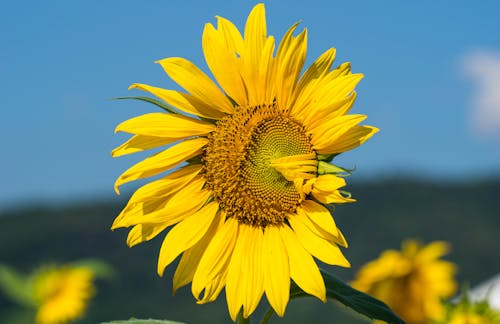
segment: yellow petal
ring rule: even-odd
[[[280,234],[278,228],[274,226],[267,226],[265,229],[263,243],[262,260],[264,276],[264,285],[267,298],[272,307],[278,316],[283,317],[289,300],[290,284],[290,272],[288,255]]]
[[[236,53],[239,55],[241,55],[244,44],[243,38],[241,34],[235,25],[229,20],[219,16],[216,16],[217,19],[218,29],[221,34],[220,38],[221,37],[224,41],[230,53]]]
[[[188,92],[200,100],[210,105],[213,109],[228,113],[232,113],[234,110],[233,106],[229,100],[224,94],[209,77],[191,62],[185,59],[172,57],[157,61],[171,78]]]
[[[322,262],[332,265],[337,265],[345,267],[350,267],[350,264],[344,256],[337,245],[333,243],[331,243],[316,235],[296,217],[298,215],[291,215],[288,219],[290,224],[297,236],[298,240],[307,251]]]
[[[160,199],[166,200],[168,195],[170,195],[176,192],[189,183],[198,175],[202,168],[202,164],[195,164],[191,165],[187,165],[173,172],[160,179],[148,183],[136,190],[129,200],[129,201],[125,209],[135,204],[149,200]]]
[[[357,95],[356,91],[352,91],[348,96],[336,100],[331,102],[324,106],[320,109],[305,109],[307,112],[306,116],[304,119],[304,123],[308,125],[309,128],[314,128],[319,126],[326,120],[331,120],[339,116],[346,115],[352,107],[356,99]]]
[[[289,181],[293,181],[298,178],[303,179],[311,179],[315,177],[314,173],[317,171],[317,167],[318,163],[315,152],[308,154],[304,154],[287,156],[275,159],[271,161],[270,165],[278,171]]]
[[[203,298],[197,301],[197,304],[203,304],[211,302],[215,300],[218,296],[226,284],[227,272],[228,272],[226,267],[221,273],[220,273],[205,286],[204,295],[203,293]]]
[[[349,62],[345,62],[340,65],[332,71],[329,73],[329,77],[334,78],[351,74],[351,63]]]
[[[358,114],[351,114],[349,115],[340,116],[331,120],[323,120],[320,124],[315,127],[308,128],[308,132],[313,136],[312,141],[314,143],[318,146],[326,142],[327,143],[335,141],[329,138],[331,136],[335,136],[335,140],[342,135],[367,118],[367,116]]]
[[[340,116],[332,120],[326,120],[319,126],[314,128],[308,129],[308,133],[312,135],[311,141],[316,151],[320,151],[326,147],[328,147],[334,143],[342,136],[352,130],[355,126],[367,118],[365,115],[352,114],[348,115]]]
[[[138,89],[149,92],[174,107],[184,112],[198,116],[211,119],[221,119],[225,114],[221,111],[215,108],[209,103],[207,103],[192,95],[177,91],[164,89],[143,84],[134,83],[128,89]]]
[[[139,224],[160,224],[166,226],[172,225],[191,215],[203,206],[213,193],[210,190],[202,189],[206,181],[203,177],[199,176],[179,191],[165,199],[154,200],[136,204],[129,209],[124,210],[115,220],[113,224],[113,228],[123,227],[127,227]]]
[[[225,271],[229,264],[238,234],[238,222],[230,217],[222,226],[210,242],[202,256],[193,278],[192,285],[192,295],[198,300],[200,299],[200,295],[203,290],[208,285],[219,275]]]
[[[324,204],[339,203],[353,202],[356,200],[351,198],[345,197],[340,193],[339,189],[345,186],[346,184],[344,179],[331,174],[326,174],[318,176],[314,184],[311,192],[314,197],[320,202]]]
[[[354,74],[350,74],[334,77],[335,71],[333,71],[325,77],[325,81],[322,85],[318,87],[317,92],[318,95],[322,95],[317,103],[321,107],[325,104],[327,107],[330,102],[338,100],[344,98],[350,94],[361,80],[365,76],[360,73]]]
[[[306,85],[316,79],[320,78],[330,71],[333,62],[335,58],[336,52],[335,48],[330,48],[319,56],[314,62],[314,63],[310,65],[306,71],[302,76],[299,81],[298,88],[298,92]]]
[[[379,131],[379,129],[375,127],[369,126],[355,126],[340,136],[336,137],[330,138],[330,141],[324,141],[322,145],[318,145],[316,149],[318,154],[335,154],[344,152],[355,148],[361,145]]]
[[[215,125],[178,114],[160,113],[149,113],[124,121],[116,127],[115,132],[121,131],[134,134],[181,139],[187,137],[207,134],[215,130]]]
[[[150,240],[155,237],[161,232],[167,228],[167,225],[161,224],[136,224],[130,231],[127,237],[127,244],[130,248],[136,245]]]
[[[285,246],[289,257],[290,271],[290,276],[299,287],[305,292],[318,298],[324,302],[326,302],[326,288],[322,277],[316,264],[311,256],[299,242],[295,233],[287,226],[282,226],[279,228],[280,234]]]
[[[169,169],[197,155],[201,154],[201,150],[209,141],[205,138],[195,138],[197,139],[186,140],[180,143],[154,155],[136,164],[124,172],[115,182],[115,191],[119,194],[118,187],[125,183],[144,178],[156,175]]]
[[[298,114],[303,123],[307,125],[318,119],[316,116],[324,117],[334,110],[338,110],[339,105],[344,108],[340,110],[347,111],[351,106],[344,107],[346,97],[350,97],[359,81],[363,78],[363,74],[349,74],[337,77],[334,77],[336,69],[313,82],[311,82],[302,89],[294,106],[294,114]]]
[[[329,71],[335,57],[336,52],[335,48],[331,48],[326,51],[319,57],[316,60],[306,71],[299,81],[296,92],[296,97],[290,107],[292,114],[297,115],[306,115],[306,105],[310,103],[314,98],[313,94],[316,90],[316,86]]]
[[[288,30],[279,46],[276,58],[276,63],[277,67],[276,72],[276,98],[279,105],[288,109],[292,106],[292,103],[296,96],[295,89],[298,79],[306,58],[307,40],[307,28],[296,37],[293,36],[293,32],[297,26],[297,23]]]
[[[338,238],[339,232],[333,217],[328,209],[321,205],[311,200],[306,200],[302,202],[302,206],[305,216],[312,221],[314,227],[316,227],[329,234],[334,238]],[[313,228],[310,229],[313,230]]]
[[[171,138],[151,136],[135,135],[127,141],[118,147],[113,150],[111,154],[113,158],[114,157],[130,154],[166,145],[170,143],[174,142],[178,140],[177,138]]]
[[[162,210],[159,210],[143,215],[142,219],[130,220],[130,225],[134,225],[136,222],[141,223],[150,223],[157,224],[161,223],[171,225],[175,224],[194,213],[202,207],[213,194],[210,190],[202,189],[202,188],[205,183],[205,179],[200,177],[200,178],[194,180],[183,188],[169,199]]]
[[[200,240],[206,232],[214,219],[219,207],[218,202],[211,202],[181,222],[171,229],[165,238],[160,249],[157,272],[162,277],[165,268],[181,253],[190,248]]]
[[[259,56],[262,51],[264,47],[265,40],[267,35],[267,30],[265,12],[265,7],[263,3],[255,5],[249,15],[245,26],[244,37],[244,43],[245,47],[252,50],[251,55],[255,57]]]
[[[312,232],[317,236],[320,237],[329,242],[337,244],[346,248],[348,245],[341,231],[337,227],[336,234],[332,234],[332,231],[328,232],[322,227],[318,225],[314,222],[311,219],[302,208],[298,208],[296,213],[292,216],[302,223]]]
[[[264,102],[268,103],[272,102],[275,98],[275,81],[276,77],[275,68],[275,60],[273,55],[275,47],[275,41],[273,36],[269,36],[266,40],[260,59],[258,69],[259,69],[258,76],[260,86],[257,89],[259,93],[258,98],[260,102]]]
[[[336,243],[341,246],[345,248],[349,247],[348,246],[348,244],[341,230],[339,229],[338,228],[339,235],[335,242]]]
[[[135,204],[128,204],[120,213],[115,219],[111,227],[112,230],[122,227],[126,227],[137,224],[130,224],[128,219],[135,218],[139,218],[146,214],[163,208],[166,202],[167,201],[155,199]]]
[[[241,50],[240,54],[241,70],[241,75],[243,79],[247,93],[248,101],[248,106],[256,106],[268,102],[263,100],[268,96],[271,97],[270,92],[266,87],[273,77],[273,73],[269,73],[272,69],[272,54],[274,47],[274,38],[267,36],[267,31],[265,13],[265,9],[263,4],[258,4],[253,9],[249,15],[246,23],[244,35],[244,45]]]
[[[263,233],[262,229],[259,227],[250,227],[249,240],[246,241],[246,249],[248,252],[248,258],[246,258],[247,270],[247,275],[249,278],[248,285],[246,291],[246,296],[243,317],[249,317],[257,307],[264,293],[264,277],[262,261],[262,255]]]
[[[173,281],[173,291],[174,293],[180,288],[186,285],[192,281],[201,258],[210,242],[225,222],[225,213],[220,210],[216,217],[216,221],[213,222],[199,242],[189,249],[184,252],[174,274]]]
[[[423,261],[425,261],[429,262],[438,259],[446,254],[450,251],[450,246],[447,242],[441,241],[435,241],[430,243],[421,249],[418,254],[418,260],[422,262]]]
[[[204,29],[202,42],[205,59],[209,68],[217,81],[229,96],[241,107],[247,107],[247,97],[244,84],[240,72],[240,68],[236,52],[229,41],[224,38],[225,34],[221,31],[217,31],[211,24],[206,24]]]
[[[126,206],[115,220],[111,228],[112,230],[123,226],[123,219],[133,214],[143,215],[148,209],[153,211],[164,207],[169,198],[169,196],[175,193],[195,178],[201,169],[201,165],[189,165],[173,172],[163,178],[147,184],[139,188],[132,196]],[[129,236],[133,236],[132,241],[135,241],[138,237],[135,236],[141,232],[136,232],[138,233],[129,234]],[[134,231],[139,231],[138,229]]]
[[[263,234],[261,228],[240,224],[238,236],[229,267],[226,283],[226,295],[228,307],[231,317],[234,321],[242,305],[243,307],[243,316],[247,319],[257,306],[262,296],[264,289],[264,282],[262,270],[262,248]]]

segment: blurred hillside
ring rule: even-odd
[[[113,319],[125,319],[131,317],[165,318],[191,323],[229,323],[224,297],[209,305],[196,305],[188,288],[182,288],[175,297],[171,293],[171,283],[174,267],[169,267],[164,279],[156,276],[156,261],[162,235],[151,242],[131,249],[127,248],[125,242],[127,231],[110,232],[109,227],[125,202],[117,201],[69,205],[62,207],[28,207],[0,214],[0,262],[4,262],[27,272],[35,266],[46,261],[65,262],[88,257],[104,259],[113,265],[120,275],[112,282],[100,283],[97,298],[93,300],[88,315],[81,323],[96,323]],[[352,269],[330,268],[332,272],[346,280],[350,280],[362,264],[376,257],[383,249],[398,248],[402,239],[412,237],[427,242],[433,240],[445,240],[452,244],[453,250],[447,258],[459,265],[459,280],[474,285],[500,272],[500,257],[498,250],[500,239],[500,179],[479,182],[439,184],[397,179],[374,182],[352,183],[349,188],[358,203],[338,207],[335,213],[335,220],[344,233],[350,245],[345,253],[353,265]],[[272,323],[334,322],[339,323],[365,323],[364,319],[357,319],[349,315],[342,307],[308,298],[290,302],[284,319],[273,319]],[[19,310],[0,294],[0,323],[10,323],[8,318]],[[266,307],[260,306],[260,313],[264,312]]]

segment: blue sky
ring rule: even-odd
[[[131,83],[140,82],[168,88],[177,88],[153,61],[170,56],[187,57],[207,71],[201,51],[201,35],[205,22],[215,22],[214,15],[230,18],[241,29],[254,1],[122,1],[3,1],[0,5],[0,76],[1,106],[0,135],[4,142],[0,162],[0,207],[28,201],[47,201],[112,196],[114,179],[128,167],[146,155],[141,155],[111,159],[109,151],[128,137],[113,133],[114,127],[123,120],[156,109],[143,103],[107,100],[113,97],[135,94],[126,90]],[[353,112],[368,114],[367,124],[379,127],[382,131],[362,147],[342,155],[338,162],[347,168],[356,167],[355,178],[360,179],[407,173],[428,178],[455,179],[474,176],[485,177],[500,173],[500,74],[500,57],[499,19],[500,1],[469,2],[451,1],[271,1],[266,4],[269,33],[280,37],[296,20],[309,29],[308,63],[329,47],[337,47],[337,63],[351,61],[354,71],[365,73],[365,78],[358,87],[358,98]]]

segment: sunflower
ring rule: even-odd
[[[436,241],[424,246],[413,240],[403,242],[401,251],[390,250],[386,251],[377,259],[366,264],[358,273],[356,278],[352,283],[353,288],[366,292],[387,303],[390,308],[409,324],[416,324],[431,323],[436,320],[442,320],[445,314],[445,309],[441,302],[445,298],[450,297],[456,290],[456,283],[453,277],[456,271],[455,264],[439,259],[448,252],[449,248],[447,244],[440,241]]]
[[[172,225],[160,249],[157,272],[160,276],[169,264],[182,254],[174,276],[174,290],[191,283],[192,293],[199,303],[212,302],[224,287],[230,316],[234,321],[240,311],[245,318],[252,314],[264,294],[278,315],[283,316],[289,299],[290,277],[305,292],[325,301],[325,285],[313,257],[329,265],[350,266],[338,246],[347,247],[346,241],[325,205],[355,201],[341,189],[346,181],[335,173],[340,169],[328,163],[336,155],[361,145],[377,131],[375,127],[358,125],[367,117],[363,115],[347,114],[357,97],[354,89],[363,75],[351,73],[350,63],[331,69],[336,49],[327,50],[301,75],[306,56],[307,29],[295,36],[296,23],[286,33],[275,52],[275,37],[267,35],[264,4],[257,4],[249,14],[243,36],[229,20],[217,16],[217,28],[209,23],[205,25],[202,38],[203,52],[208,66],[218,84],[187,59],[172,57],[157,61],[165,71],[185,92],[164,89],[143,84],[133,84],[130,88],[146,91],[174,108],[164,113],[151,113],[130,119],[117,126],[116,130],[132,134],[132,138],[111,152],[114,157],[174,143],[158,153],[136,164],[124,172],[115,183],[116,191],[124,183],[170,171],[167,175],[139,188],[113,223],[112,228],[131,227],[126,243],[131,246],[150,240]]]
[[[36,324],[50,324],[67,323],[83,316],[89,301],[94,296],[95,288],[93,284],[94,278],[94,274],[89,268],[81,267],[76,267],[64,266],[56,268],[47,268],[40,271],[35,275],[33,289],[34,299],[38,307],[35,320]]]

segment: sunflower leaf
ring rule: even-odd
[[[3,291],[5,296],[9,297],[13,301],[18,303],[18,304],[31,307],[36,304],[35,303],[32,293],[31,295],[32,288],[29,281],[25,275],[19,273],[10,267],[6,265],[0,264],[0,291]]]
[[[172,107],[163,102],[160,101],[149,97],[139,96],[127,96],[125,97],[120,97],[110,99],[112,100],[128,100],[128,99],[144,101],[155,105],[161,108],[170,113],[177,114],[179,113]]]
[[[122,320],[107,322],[103,322],[100,324],[184,324],[181,322],[177,322],[165,320],[147,319],[138,319],[132,318],[128,320]]]
[[[355,311],[372,319],[381,320],[391,324],[405,324],[405,322],[401,319],[384,303],[370,296],[351,287],[343,282],[339,279],[321,269],[321,273],[325,282],[326,288],[326,293],[328,298],[336,300]],[[291,298],[305,297],[309,295],[302,291],[297,285],[292,284],[290,294]]]

